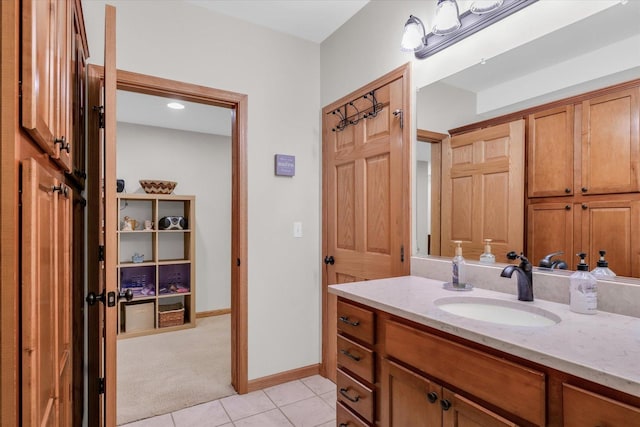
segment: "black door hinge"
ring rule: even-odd
[[[236,260],[237,266],[238,266],[242,265],[241,264],[240,258],[237,258],[237,262]]]
[[[98,261],[105,261],[105,247],[104,245],[100,245],[98,248]]]
[[[105,381],[104,377],[100,377],[102,378],[98,378],[98,394],[104,394],[105,392]]]
[[[99,127],[100,129],[104,129],[105,127],[104,108],[104,106],[95,106],[94,105],[93,110],[98,112],[99,123]]]
[[[401,245],[400,252],[400,258],[401,262],[404,262],[404,247],[405,246]]]

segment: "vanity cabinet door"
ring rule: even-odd
[[[563,411],[564,427],[597,426],[636,426],[640,425],[640,408],[631,406],[617,401],[564,383],[562,387],[563,405]]]
[[[381,411],[382,425],[389,427],[425,426],[442,426],[442,413],[441,409],[442,387],[435,383],[391,361],[384,359],[382,363],[381,396]]]
[[[587,100],[582,103],[582,132],[581,159],[582,163],[580,192],[585,195],[636,192],[640,191],[640,120],[639,95],[640,87],[630,89]]]
[[[528,198],[573,195],[574,123],[574,105],[565,106],[529,115],[528,120],[528,137],[527,144],[528,166]]]
[[[527,255],[532,262],[536,263],[546,255],[555,252],[562,251],[564,254],[553,259],[562,259],[570,265],[574,251],[573,247],[574,225],[574,215],[575,205],[570,201],[563,202],[537,203],[528,205],[528,218]]]
[[[443,418],[442,427],[469,427],[473,426],[492,427],[516,427],[516,424],[498,415],[484,407],[462,396],[447,389],[443,389],[443,399],[441,403],[443,410]]]

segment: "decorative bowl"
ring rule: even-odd
[[[157,180],[139,180],[139,183],[146,193],[151,194],[171,194],[178,183],[173,181]]]

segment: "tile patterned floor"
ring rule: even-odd
[[[127,424],[121,427],[271,427],[335,427],[336,387],[334,383],[323,377],[316,375],[243,395],[234,395],[167,414]]]

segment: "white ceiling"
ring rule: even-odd
[[[183,0],[189,3],[203,7],[221,14],[232,16],[246,21],[317,43],[321,43],[367,4],[369,0]]]

